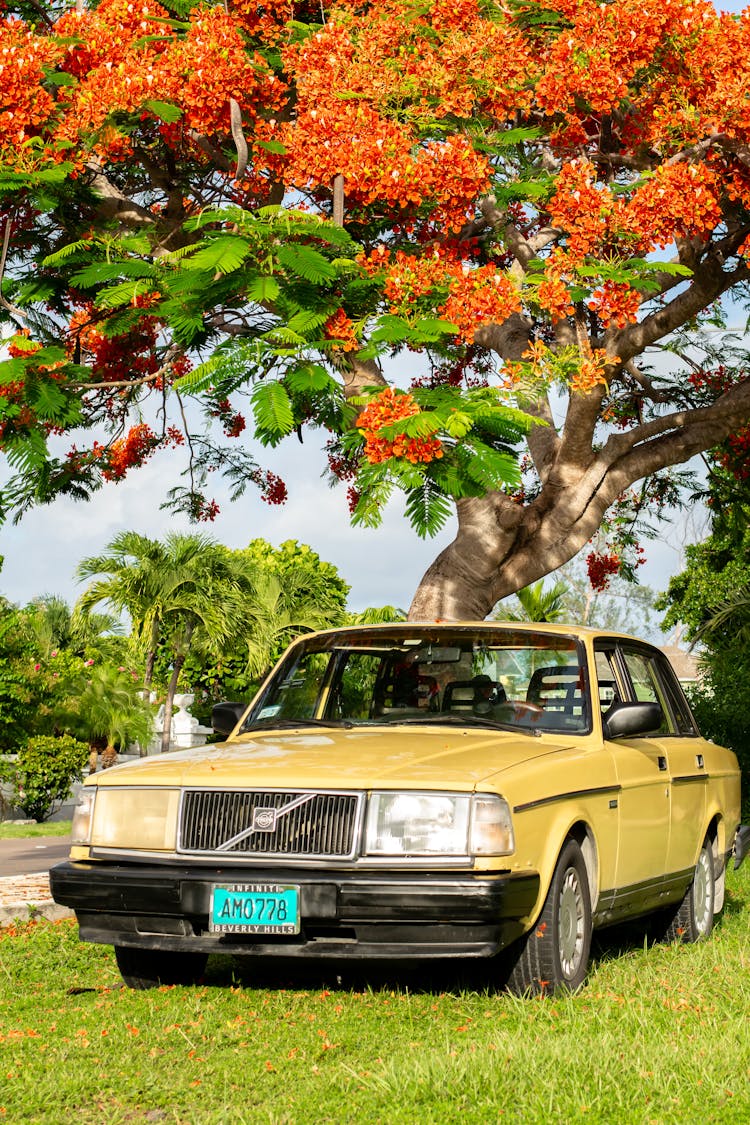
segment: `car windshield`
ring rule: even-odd
[[[368,629],[314,636],[293,647],[258,699],[243,729],[306,721],[339,723],[358,726],[400,722],[432,724],[462,720],[467,724],[528,731],[588,731],[591,721],[583,653],[579,641],[564,634],[514,628],[434,628],[403,625],[382,629]]]

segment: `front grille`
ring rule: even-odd
[[[182,795],[178,851],[229,856],[262,855],[266,856],[344,858],[353,856],[360,801],[359,794],[294,791],[249,791],[187,790]]]

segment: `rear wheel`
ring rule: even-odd
[[[575,991],[582,985],[588,970],[592,930],[590,896],[585,862],[577,841],[568,840],[562,849],[542,911],[534,927],[509,950],[512,964],[507,987],[516,994],[552,994],[558,991]]]
[[[663,941],[693,943],[706,940],[710,934],[713,926],[716,888],[712,842],[707,839],[704,843],[699,856],[692,881],[682,901],[670,911],[663,929]]]
[[[135,948],[115,945],[114,949],[116,961],[125,984],[134,989],[143,990],[163,985],[191,985],[199,982],[205,971],[207,960],[207,954]]]

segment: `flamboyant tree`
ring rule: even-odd
[[[0,442],[14,471],[1,500],[7,514],[65,493],[81,497],[141,464],[160,446],[183,447],[187,476],[166,501],[204,520],[216,511],[207,489],[211,472],[226,474],[236,495],[253,482],[271,504],[284,500],[285,484],[252,458],[241,435],[247,426],[266,446],[320,428],[332,478],[346,482],[353,520],[374,526],[390,493],[404,491],[408,518],[421,534],[433,533],[457,508],[458,535],[428,569],[411,607],[411,617],[484,617],[499,598],[542,577],[584,547],[617,504],[614,547],[590,553],[591,580],[600,588],[609,573],[634,565],[631,520],[670,491],[669,468],[745,429],[750,413],[750,385],[741,367],[724,371],[644,366],[646,350],[681,342],[682,354],[729,293],[741,301],[747,287],[750,232],[750,16],[719,15],[707,0],[335,0],[326,7],[306,2],[107,0],[43,5],[5,2],[0,32],[0,259],[8,358],[0,367]],[[191,431],[186,399],[198,401],[211,425]]]

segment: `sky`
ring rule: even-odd
[[[387,603],[407,609],[422,575],[439,550],[452,539],[456,529],[453,522],[435,539],[423,541],[411,530],[403,515],[403,503],[399,498],[388,507],[382,526],[376,530],[350,527],[344,487],[330,489],[321,477],[326,458],[312,439],[301,446],[295,437],[274,451],[259,450],[259,461],[285,478],[290,493],[286,505],[273,507],[263,502],[254,486],[232,504],[217,481],[214,490],[222,510],[214,523],[193,525],[184,517],[159,510],[167,490],[178,482],[174,452],[161,453],[121,482],[105,485],[88,504],[62,499],[27,513],[19,524],[0,527],[0,553],[5,559],[0,576],[0,594],[20,605],[39,595],[58,594],[73,603],[85,587],[75,580],[75,570],[82,557],[101,553],[117,532],[128,529],[158,539],[173,531],[200,531],[233,548],[245,546],[252,538],[263,537],[276,546],[288,538],[309,544],[325,560],[333,563],[350,586],[349,607],[354,611]],[[664,525],[658,540],[645,544],[648,560],[640,574],[642,583],[661,590],[683,564],[684,546],[703,530],[680,519],[672,525]]]
[[[221,486],[212,489],[223,511],[212,524],[190,525],[186,518],[162,511],[158,508],[168,489],[178,483],[174,453],[163,452],[118,484],[105,485],[88,504],[63,499],[29,512],[17,526],[9,523],[0,529],[0,556],[5,556],[0,576],[0,594],[19,605],[43,594],[59,594],[72,603],[84,589],[75,579],[75,567],[84,556],[100,553],[119,530],[131,529],[156,539],[173,530],[200,530],[231,547],[240,547],[259,536],[277,545],[289,538],[311,545],[326,561],[332,562],[351,587],[349,603],[352,610],[389,603],[406,609],[427,566],[454,535],[454,523],[433,540],[420,540],[403,518],[403,502],[397,499],[388,508],[381,528],[374,530],[350,527],[344,488],[330,489],[320,477],[326,460],[313,439],[301,446],[294,438],[275,451],[259,450],[258,462],[282,476],[289,488],[289,499],[283,507],[269,507],[252,486],[241,499],[231,504]],[[664,525],[658,540],[645,544],[648,561],[639,574],[643,583],[659,590],[683,567],[685,545],[703,532],[699,515],[691,519],[678,518],[673,525]],[[719,10],[738,12],[746,5],[739,0],[724,0],[715,5]]]
[[[384,603],[407,608],[422,575],[440,548],[453,538],[453,530],[425,543],[415,535],[401,515],[403,505],[390,505],[381,528],[377,531],[350,527],[344,487],[331,490],[320,476],[326,459],[312,440],[301,446],[295,437],[277,451],[260,450],[259,461],[283,477],[290,489],[287,504],[273,507],[262,501],[253,485],[241,499],[230,504],[218,481],[212,491],[223,510],[213,523],[193,525],[184,517],[159,510],[167,490],[178,482],[175,454],[163,453],[119,483],[106,485],[87,504],[64,499],[27,513],[18,525],[7,524],[0,529],[0,553],[5,559],[0,576],[0,594],[21,605],[36,596],[53,592],[73,601],[84,589],[73,577],[80,558],[100,553],[119,530],[135,530],[152,538],[162,538],[168,531],[200,531],[233,548],[245,546],[252,538],[263,537],[276,546],[289,538],[311,545],[323,559],[336,565],[343,579],[352,586],[348,605],[355,610]]]

